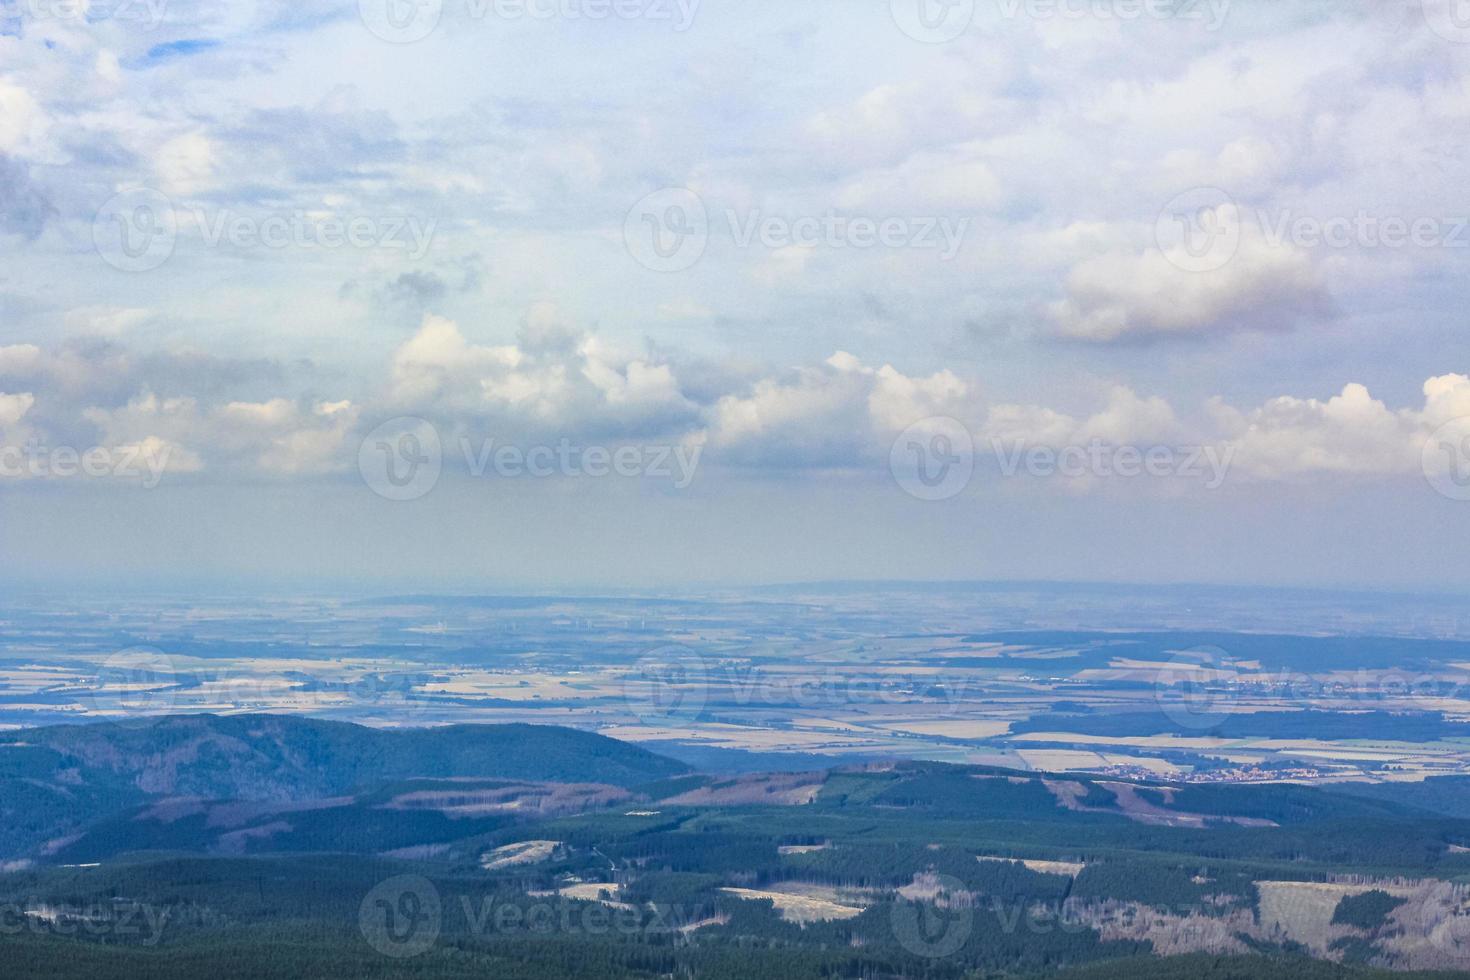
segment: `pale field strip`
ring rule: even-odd
[[[873,729],[866,725],[860,725],[850,721],[845,721],[834,718],[817,718],[804,717],[793,719],[792,723],[794,727],[801,729],[827,729],[855,733],[871,733]]]
[[[63,685],[69,685],[79,683],[90,679],[88,673],[76,668],[52,667],[36,665],[0,670],[0,690],[18,693],[30,693]]]
[[[915,734],[940,736],[963,739],[985,739],[1005,734],[1012,724],[1008,721],[964,720],[940,720],[938,721],[909,721],[880,723],[873,726],[888,731],[910,732]]]
[[[800,663],[787,663],[754,665],[748,674],[742,669],[727,673],[717,670],[711,671],[710,683],[737,689],[743,685],[759,684],[763,678],[777,677],[808,681],[811,687],[818,687],[831,682],[840,682],[845,679],[863,679],[875,676],[922,677],[956,677],[955,667],[917,663],[881,663],[851,662],[813,663],[810,658],[804,657]]]
[[[1165,776],[1175,775],[1192,771],[1192,767],[1177,764],[1167,760],[1153,757],[1110,754],[1101,754],[1107,766],[1130,766],[1147,770],[1152,773]]]
[[[1069,771],[1100,768],[1106,764],[1102,756],[1096,753],[1080,750],[1056,749],[1024,749],[1017,752],[1029,768],[1046,771]]]
[[[92,712],[84,705],[79,704],[15,703],[8,703],[4,706],[7,711],[26,711],[68,713],[86,716]],[[23,728],[28,726],[18,723],[13,725],[5,726],[9,728]],[[13,745],[17,743],[7,743]]]
[[[879,739],[867,738],[843,738],[825,733],[810,733],[780,729],[750,728],[737,726],[663,727],[629,725],[614,725],[600,729],[601,734],[622,740],[636,742],[675,740],[695,741],[721,748],[749,748],[765,750],[796,749],[822,754],[826,753],[880,749],[890,744]]]
[[[559,897],[573,900],[596,902],[608,907],[621,910],[633,910],[635,906],[618,900],[621,894],[622,886],[617,883],[583,883],[579,882],[566,885],[553,890],[527,891],[529,897]]]
[[[722,914],[696,921],[679,927],[678,931],[683,934],[689,934],[703,928],[728,924],[730,918],[728,915]]]
[[[815,801],[825,782],[825,774],[775,774],[750,774],[699,787],[663,800],[668,805],[708,806],[760,804],[791,805],[806,805]]]
[[[977,856],[977,860],[983,862],[1017,863],[1034,872],[1075,878],[1079,874],[1088,866],[1085,862],[1074,862],[1037,859],[1009,858],[994,856]]]
[[[1129,766],[1144,769],[1159,775],[1173,775],[1191,771],[1190,767],[1182,766],[1164,759],[1152,757],[1099,753],[1082,750],[1054,749],[1021,749],[1016,751],[1028,768],[1041,771],[1088,771],[1106,767]]]
[[[1455,742],[1440,742],[1422,743],[1369,739],[1340,740],[1250,738],[1230,739],[1201,736],[1154,735],[1150,736],[1106,736],[1059,731],[1055,732],[1028,732],[1010,736],[1008,740],[1014,742],[1059,742],[1082,745],[1105,745],[1146,748],[1183,749],[1252,749],[1278,751],[1314,750],[1321,751],[1341,751],[1353,749],[1389,751],[1416,756],[1462,753],[1467,750],[1465,746]]]
[[[1297,749],[1292,752],[1292,756],[1307,758],[1318,758],[1326,760],[1399,762],[1400,761],[1427,761],[1406,753],[1392,753],[1345,749]]]
[[[428,694],[493,697],[502,700],[532,700],[536,699],[573,700],[622,695],[621,685],[611,685],[609,690],[604,692],[583,683],[570,682],[562,676],[541,672],[497,672],[478,670],[462,672],[451,680],[427,684],[418,689]]]
[[[859,893],[803,883],[780,883],[763,890],[728,887],[719,889],[744,900],[770,900],[783,919],[799,924],[812,922],[851,919],[861,914],[867,906],[850,904]]]
[[[550,858],[562,844],[553,840],[529,840],[505,845],[481,855],[480,864],[487,870],[495,870],[501,868],[542,862]]]

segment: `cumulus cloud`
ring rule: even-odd
[[[1422,466],[1424,444],[1435,427],[1470,416],[1470,378],[1455,373],[1428,379],[1423,386],[1425,401],[1423,408],[1392,409],[1369,393],[1365,385],[1350,383],[1338,394],[1325,400],[1280,396],[1248,412],[1233,408],[1216,399],[1210,403],[1211,415],[1229,444],[1235,446],[1237,465],[1251,475],[1265,480],[1327,474],[1388,475],[1414,473]]]
[[[7,430],[13,427],[22,420],[34,404],[34,396],[30,393],[23,393],[9,394],[0,392],[0,430]]]
[[[1232,463],[1231,476],[1254,482],[1417,476],[1426,441],[1438,427],[1470,419],[1470,376],[1450,373],[1426,380],[1421,405],[1393,408],[1354,382],[1328,398],[1283,395],[1243,407],[1216,397],[1195,410],[1120,383],[1070,397],[1085,410],[1065,410],[1051,403],[984,402],[979,383],[950,369],[915,373],[839,351],[822,361],[754,373],[719,371],[697,360],[629,353],[568,322],[553,305],[541,304],[529,311],[511,343],[476,343],[451,319],[430,315],[385,364],[381,379],[350,398],[320,372],[260,373],[252,366],[205,361],[213,380],[191,382],[189,352],[141,354],[112,344],[45,349],[35,345],[0,346],[0,444],[14,446],[33,436],[56,445],[147,448],[168,457],[168,472],[310,480],[352,470],[361,440],[379,421],[411,414],[432,420],[447,441],[461,435],[524,445],[562,439],[624,445],[653,440],[702,448],[709,464],[799,480],[809,471],[882,474],[895,436],[909,428],[951,418],[970,429],[977,447],[1208,447]]]
[[[18,153],[32,140],[43,123],[43,112],[28,90],[11,80],[0,77],[0,153]]]
[[[531,309],[514,344],[475,344],[467,340],[457,323],[437,315],[426,316],[417,333],[400,347],[393,356],[390,402],[404,409],[446,419],[472,420],[479,426],[499,424],[526,433],[569,431],[618,436],[654,436],[685,431],[697,419],[697,407],[683,394],[669,364],[618,349],[564,321],[554,306],[545,303]]]
[[[927,377],[909,377],[888,364],[876,369],[866,366],[851,354],[839,351],[820,366],[796,369],[787,376],[762,378],[747,392],[722,396],[710,411],[707,433],[708,445],[715,458],[763,466],[799,467],[852,466],[886,453],[893,434],[925,418],[938,415],[970,415],[971,388],[946,369]]]
[[[1170,253],[1153,248],[1139,253],[1112,252],[1081,261],[1066,278],[1066,296],[1048,308],[1061,335],[1081,340],[1103,342],[1205,334],[1247,329],[1266,330],[1289,328],[1305,317],[1329,313],[1331,302],[1322,279],[1311,258],[1300,249],[1271,244],[1244,226],[1237,250],[1218,268],[1198,268],[1199,257],[1189,255],[1182,244],[1170,246]]]
[[[1143,397],[1126,386],[1118,385],[1109,390],[1105,404],[1097,411],[1080,419],[1044,406],[1012,404],[994,405],[988,411],[983,430],[985,436],[1000,443],[1055,447],[1087,444],[1096,441],[1112,445],[1155,445],[1183,441],[1188,435],[1171,406],[1159,396]]]
[[[322,402],[307,406],[281,397],[263,403],[233,402],[209,407],[192,398],[163,398],[146,391],[119,409],[85,409],[83,416],[98,427],[101,446],[153,445],[170,447],[170,471],[194,472],[210,464],[230,472],[239,469],[279,476],[317,475],[345,469],[351,459],[345,451],[359,413],[350,402]]]

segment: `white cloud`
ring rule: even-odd
[[[154,163],[161,189],[164,193],[185,196],[196,194],[208,187],[215,168],[216,152],[213,143],[203,133],[193,132],[170,139],[159,148]]]
[[[1156,396],[1143,398],[1127,386],[1117,385],[1108,390],[1106,404],[1096,412],[1080,419],[1045,406],[1013,404],[994,405],[989,409],[983,428],[984,437],[1006,445],[1046,446],[1055,448],[1072,445],[1085,446],[1095,441],[1110,445],[1155,445],[1187,439],[1186,431],[1167,402]]]
[[[24,88],[0,76],[0,153],[20,154],[33,137],[42,123],[43,113],[31,94]]]
[[[876,369],[865,366],[850,353],[838,351],[819,367],[800,368],[783,378],[760,378],[748,392],[721,397],[710,414],[707,443],[714,455],[753,465],[791,467],[851,466],[886,456],[893,434],[928,417],[944,415],[963,419],[973,413],[972,388],[946,369],[927,377],[909,377],[888,364]]]
[[[0,430],[5,430],[19,423],[31,409],[35,401],[33,393],[24,393],[8,394],[0,391]]]
[[[1346,384],[1341,393],[1324,401],[1286,396],[1276,397],[1260,407],[1244,413],[1217,401],[1211,404],[1213,417],[1237,451],[1237,464],[1254,477],[1283,478],[1313,473],[1361,474],[1385,474],[1407,472],[1418,466],[1419,446],[1413,438],[1419,427],[1414,413],[1407,411],[1393,412],[1382,402],[1372,398],[1363,384]]]
[[[1324,401],[1287,396],[1276,397],[1256,409],[1241,412],[1216,399],[1210,403],[1211,415],[1230,445],[1235,446],[1237,464],[1246,472],[1261,479],[1287,479],[1313,475],[1351,474],[1384,476],[1416,474],[1421,470],[1423,447],[1433,429],[1452,420],[1470,418],[1470,378],[1459,374],[1447,374],[1424,381],[1425,404],[1422,409],[1392,409],[1371,395],[1365,386],[1351,382],[1340,393]]]
[[[623,352],[566,324],[554,307],[544,304],[532,308],[516,345],[475,345],[466,340],[455,322],[434,315],[426,317],[418,333],[394,354],[391,399],[402,406],[426,412],[483,419],[493,417],[531,429],[657,433],[677,426],[693,417],[695,407],[683,394],[670,366]]]
[[[1111,252],[1079,262],[1066,278],[1066,297],[1050,304],[1049,311],[1059,332],[1067,337],[1098,342],[1204,334],[1244,329],[1278,330],[1293,326],[1303,317],[1328,313],[1331,307],[1321,275],[1306,252],[1287,246],[1270,244],[1248,225],[1242,225],[1238,250],[1220,269],[1196,270],[1192,264],[1199,260],[1183,252],[1182,245],[1168,255],[1154,247],[1138,253]]]
[[[260,403],[232,402],[211,408],[192,398],[163,398],[145,391],[118,409],[87,409],[81,414],[101,431],[100,445],[107,447],[146,446],[169,447],[169,470],[175,472],[193,472],[215,466],[229,472],[240,469],[280,476],[318,475],[346,469],[351,463],[349,436],[354,430],[360,413],[350,402],[320,403],[305,411],[289,399],[279,398]]]

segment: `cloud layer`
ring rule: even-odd
[[[1424,381],[1422,405],[1391,408],[1357,382],[1326,398],[1281,395],[1254,406],[1235,406],[1218,396],[1184,407],[1120,384],[1095,395],[1093,409],[1077,415],[1043,403],[997,403],[984,398],[980,383],[947,370],[920,376],[888,364],[872,366],[841,350],[820,362],[749,376],[724,375],[692,358],[621,352],[563,321],[552,307],[530,310],[512,344],[477,344],[453,321],[431,314],[394,353],[375,383],[353,393],[323,394],[331,381],[306,368],[289,373],[274,365],[141,357],[115,345],[75,346],[52,352],[28,344],[0,348],[0,433],[5,447],[98,447],[118,452],[141,446],[168,456],[167,473],[198,479],[252,477],[303,480],[351,472],[367,431],[394,417],[422,418],[444,434],[517,445],[674,445],[701,446],[707,466],[785,475],[790,479],[840,480],[844,471],[860,482],[885,472],[897,434],[952,418],[969,432],[979,453],[1011,447],[1214,447],[1233,460],[1236,475],[1254,482],[1418,475],[1426,441],[1435,428],[1470,417],[1470,377],[1450,372]],[[697,388],[680,380],[685,373],[702,379]]]

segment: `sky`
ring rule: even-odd
[[[1470,20],[1452,0],[1357,3],[1244,0],[300,0],[0,0],[0,581],[10,584],[654,588],[846,578],[1208,582],[1455,591],[1470,586],[1470,365],[1464,338],[1470,251]]]

